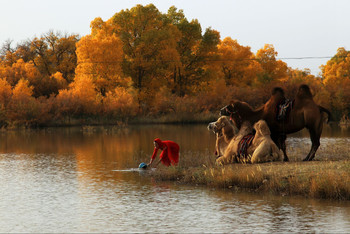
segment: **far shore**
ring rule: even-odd
[[[28,129],[42,128],[57,127],[68,127],[101,126],[109,126],[124,127],[128,125],[151,124],[207,124],[213,121],[216,121],[219,117],[219,113],[206,112],[202,113],[193,114],[195,113],[171,114],[156,116],[151,115],[147,116],[126,117],[115,119],[117,118],[111,118],[96,116],[87,116],[79,118],[71,118],[67,117],[59,120],[51,120],[47,122],[39,124],[34,124],[32,125],[15,122],[0,127],[0,130],[5,131],[5,130]],[[350,127],[350,122],[338,121],[333,121],[328,124],[333,124],[342,127]]]

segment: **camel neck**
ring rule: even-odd
[[[262,119],[263,115],[263,105],[262,107],[252,110],[249,117],[250,121],[250,122],[254,123],[261,119]]]

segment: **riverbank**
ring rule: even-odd
[[[315,198],[341,200],[350,200],[350,160],[342,160],[338,161],[322,161],[300,162],[279,162],[259,164],[234,164],[221,167],[213,165],[212,163],[194,167],[190,166],[180,165],[176,167],[162,168],[151,173],[155,179],[165,181],[175,181],[181,184],[199,185],[230,190],[247,190],[259,193],[263,192],[267,193],[278,194],[282,196],[287,196],[298,195],[311,198]]]
[[[129,117],[118,118],[95,116],[85,116],[80,118],[76,117],[67,117],[59,119],[53,119],[43,122],[38,123],[36,122],[32,123],[22,122],[9,122],[5,124],[0,124],[0,130],[4,131],[6,130],[29,129],[41,128],[56,127],[96,126],[122,126],[144,124],[199,124],[208,123],[214,121],[219,117],[219,113],[208,112],[194,113],[189,113],[186,112],[182,113],[174,114],[152,115],[144,115]]]

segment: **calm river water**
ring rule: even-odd
[[[84,128],[56,128],[23,132],[19,131],[0,133],[0,232],[151,232],[249,232],[325,232],[329,233],[340,232],[350,232],[350,202],[316,200],[294,197],[285,197],[257,194],[242,193],[191,186],[180,186],[173,183],[162,183],[153,181],[147,174],[136,169],[139,163],[148,160],[153,151],[153,139],[157,137],[176,141],[180,144],[182,156],[191,151],[195,155],[204,155],[211,156],[214,150],[214,135],[206,129],[206,125],[153,125],[151,126],[131,126],[121,129],[109,127]],[[331,128],[327,127],[324,132],[316,160],[349,158],[350,129]],[[308,152],[310,144],[307,134],[302,132],[289,137],[287,142],[291,160],[301,160]]]

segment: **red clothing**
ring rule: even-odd
[[[176,143],[172,141],[162,141],[158,138],[154,140],[158,145],[158,147],[155,147],[154,150],[152,157],[152,161],[156,157],[158,149],[161,149],[162,151],[160,155],[161,162],[166,166],[175,165],[178,163],[179,157],[179,145]]]

